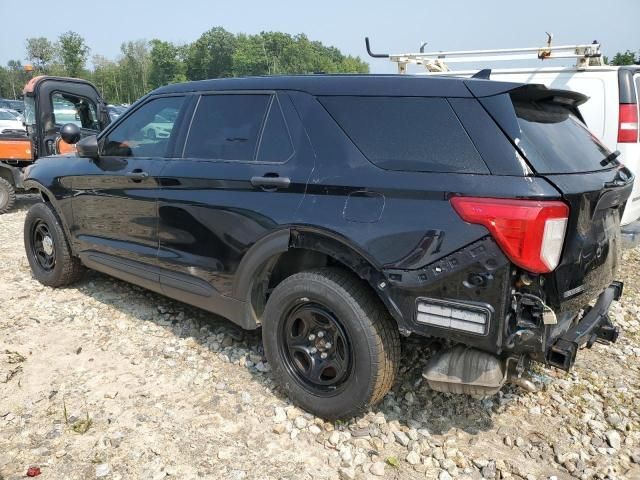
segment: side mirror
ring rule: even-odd
[[[94,159],[98,159],[98,144],[96,135],[92,135],[84,138],[77,143],[76,147],[77,155],[81,157],[85,157]]]
[[[81,131],[79,126],[73,123],[67,123],[61,127],[60,132],[61,137],[64,142],[71,145],[76,144],[80,140],[81,136]]]

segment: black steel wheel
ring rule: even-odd
[[[275,379],[295,403],[314,414],[328,419],[352,417],[382,399],[393,383],[399,362],[400,344],[398,329],[385,308],[368,285],[350,272],[335,268],[322,268],[292,275],[278,284],[269,297],[262,320],[263,340],[266,355]]]
[[[351,346],[345,330],[333,312],[323,305],[315,303],[303,303],[293,308],[282,325],[282,341],[286,348],[286,366],[297,379],[304,384],[321,392],[332,394],[348,380],[351,370]]]
[[[55,247],[49,227],[43,220],[39,219],[31,226],[31,248],[32,254],[39,265],[43,270],[48,271],[52,270],[55,266]]]
[[[78,258],[73,256],[59,219],[52,206],[47,203],[37,203],[30,208],[25,219],[24,232],[25,251],[34,277],[44,285],[55,287],[67,285],[79,279],[83,272],[83,268]]]

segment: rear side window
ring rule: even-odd
[[[345,132],[368,159],[379,167],[390,170],[439,172],[489,173],[486,166],[447,100],[442,98],[406,97],[368,97],[341,96],[337,97],[319,97],[320,101]]]
[[[271,94],[216,94],[201,97],[193,119],[185,147],[184,157],[189,158],[246,161],[254,161],[259,139],[271,100]]]
[[[257,162],[267,162],[282,163],[288,160],[293,155],[294,151],[289,130],[286,124],[278,99],[274,96],[272,100],[263,134],[260,143],[257,158]]]
[[[587,172],[609,168],[617,162],[607,163],[602,160],[611,153],[602,143],[568,108],[556,103],[546,102],[533,102],[516,101],[514,106],[521,134],[520,145],[532,166],[540,174]]]

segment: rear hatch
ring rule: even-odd
[[[561,259],[557,268],[545,277],[547,301],[555,310],[572,315],[602,292],[614,279],[619,260],[620,245],[620,221],[633,184],[633,174],[617,161],[616,154],[610,151],[585,127],[577,107],[588,98],[575,92],[548,89],[540,85],[525,85],[505,93],[479,99],[527,161],[534,175],[543,177],[556,187],[561,197],[571,207]]]

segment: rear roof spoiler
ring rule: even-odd
[[[471,93],[478,98],[491,96],[508,93],[515,99],[534,101],[556,101],[575,108],[587,101],[589,97],[580,93],[572,91],[559,89],[550,89],[541,84],[524,84],[520,83],[487,81],[468,79],[465,84]]]

